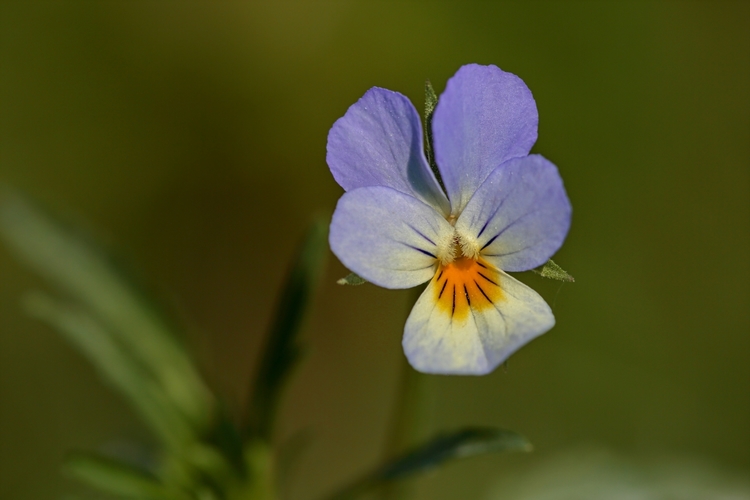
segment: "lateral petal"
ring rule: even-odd
[[[524,82],[518,76],[502,71],[497,66],[465,65],[449,80],[433,114],[432,127],[436,160],[451,203],[452,215],[460,213],[478,187],[496,167],[511,158],[526,156],[537,139],[538,112],[532,94]]]
[[[328,135],[327,152],[327,162],[336,181],[347,191],[362,187],[385,186],[410,195],[432,206],[446,215],[450,212],[449,204],[426,160],[424,153],[422,128],[419,116],[410,101],[403,94],[375,87],[366,92],[360,100],[349,108],[345,115],[335,122]]]
[[[331,222],[329,240],[332,251],[346,267],[372,283],[387,288],[409,288],[425,282],[433,276],[435,271],[439,246],[452,239],[453,229],[443,216],[432,207],[415,198],[388,187],[377,186],[358,188],[348,192],[340,198]]]
[[[407,320],[403,341],[404,351],[411,365],[420,372],[439,374],[483,375],[492,371],[523,345],[552,328],[555,321],[551,309],[537,293],[527,286],[499,270],[488,271],[487,280],[478,277],[470,269],[462,279],[456,276],[450,277],[438,272],[418,300]]]
[[[482,257],[498,268],[510,272],[525,271],[542,265],[560,248],[569,230],[572,209],[556,166],[538,154],[525,157],[512,159],[495,169],[478,189],[456,222],[456,230],[461,234],[474,239]]]

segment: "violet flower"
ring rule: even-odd
[[[555,321],[551,309],[535,291],[505,273],[530,270],[544,264],[560,247],[570,227],[571,207],[556,167],[542,156],[528,154],[537,137],[538,113],[531,92],[521,79],[494,66],[466,65],[449,80],[432,117],[433,151],[447,197],[425,159],[420,118],[409,100],[401,94],[377,87],[371,89],[334,124],[328,135],[327,162],[334,177],[346,192],[339,201],[330,228],[330,247],[344,265],[370,282],[391,289],[408,288],[430,281],[407,318],[402,348],[412,366],[421,372],[447,374],[488,374],[525,343],[550,329]]]

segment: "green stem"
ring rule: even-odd
[[[426,438],[429,425],[431,392],[431,377],[418,372],[411,367],[406,358],[402,357],[400,380],[390,428],[386,441],[385,459],[388,460],[403,453]],[[384,500],[403,500],[412,495],[412,485],[403,481],[397,481],[382,487],[381,496]],[[409,303],[409,311],[422,292],[422,287],[413,289]]]

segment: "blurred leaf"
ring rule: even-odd
[[[228,489],[235,483],[237,476],[235,468],[219,450],[213,446],[202,443],[194,443],[185,450],[183,461],[198,478],[198,483],[190,487],[191,492],[199,487],[211,492],[219,498],[224,498]]]
[[[213,409],[213,399],[187,353],[142,295],[138,294],[115,269],[107,255],[93,245],[85,242],[52,217],[14,193],[2,192],[0,196],[0,235],[18,256],[35,270],[89,309],[98,322],[149,371],[162,389],[164,396],[190,420],[196,428],[204,428],[210,419]]]
[[[469,428],[454,433],[441,435],[408,453],[382,466],[333,496],[328,500],[343,500],[355,498],[390,481],[399,480],[425,471],[438,466],[444,462],[483,454],[516,451],[528,451],[532,449],[531,444],[522,436],[515,432],[501,429],[481,428]]]
[[[233,419],[227,410],[223,406],[218,409],[215,425],[212,428],[207,436],[207,440],[211,445],[219,450],[236,472],[239,477],[244,479],[246,475],[247,469],[244,457],[244,444],[242,436]]]
[[[270,438],[273,421],[283,385],[291,370],[300,356],[300,349],[295,344],[295,337],[299,330],[314,289],[321,275],[327,251],[327,235],[328,221],[322,219],[315,222],[309,231],[299,251],[281,294],[265,349],[261,357],[261,364],[255,379],[255,385],[248,413],[247,433],[266,439]]]
[[[245,461],[248,465],[248,474],[251,478],[242,484],[241,487],[231,498],[251,500],[278,500],[279,498],[275,486],[275,461],[271,447],[265,439],[251,439],[247,444],[244,451]]]
[[[124,463],[103,457],[85,454],[78,454],[70,457],[65,461],[64,471],[70,476],[92,487],[117,496],[142,500],[181,500],[187,497],[182,495],[169,494],[156,478],[144,471]]]
[[[127,398],[144,421],[164,445],[173,450],[179,449],[192,438],[192,432],[184,416],[165,397],[163,390],[140,364],[92,317],[74,306],[63,303],[40,292],[27,294],[24,300],[25,309],[33,316],[47,323],[56,329],[94,365],[104,379]]]
[[[532,269],[533,272],[542,276],[543,277],[560,281],[569,282],[575,282],[574,278],[553,261],[550,259],[541,268]]]
[[[362,285],[368,282],[362,278],[355,273],[351,273],[343,278],[337,280],[337,284],[342,285],[350,285],[355,286]]]
[[[434,157],[432,130],[432,116],[435,108],[438,102],[438,97],[433,88],[430,81],[428,79],[425,83],[425,110],[424,117],[425,139],[425,153],[430,167],[444,192],[446,192],[442,177]]]

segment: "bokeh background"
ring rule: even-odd
[[[241,409],[278,290],[295,247],[315,213],[330,214],[341,191],[325,166],[326,135],[332,123],[372,85],[402,91],[421,109],[425,78],[440,92],[448,78],[465,62],[493,63],[522,77],[534,93],[540,113],[539,139],[534,149],[558,164],[574,207],[573,229],[555,260],[578,279],[573,285],[520,275],[553,305],[558,326],[514,355],[505,368],[483,378],[434,377],[431,431],[471,424],[498,425],[522,432],[537,446],[533,454],[473,459],[417,480],[420,499],[483,498],[510,478],[568,450],[591,446],[635,461],[678,456],[741,476],[750,472],[750,13],[746,2],[356,2],[341,3],[3,2],[0,6],[0,180],[81,221],[122,252],[186,321],[186,336],[208,378],[236,412]],[[370,286],[343,288],[333,282],[347,272],[332,255],[304,335],[311,353],[286,397],[279,440],[308,428],[314,439],[300,459],[290,497],[312,500],[380,460],[402,359],[400,341],[409,295]],[[0,246],[0,497],[19,499],[57,498],[78,488],[59,475],[59,464],[68,449],[103,449],[115,442],[150,439],[129,408],[100,382],[92,368],[52,330],[24,316],[18,302],[23,293],[44,284]]]

